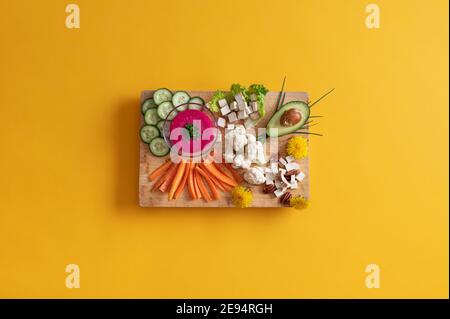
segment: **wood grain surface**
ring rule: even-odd
[[[152,155],[149,150],[148,145],[140,141],[140,158],[139,181],[139,203],[141,207],[234,207],[231,202],[229,193],[221,193],[221,199],[206,203],[202,199],[194,200],[190,200],[187,190],[176,200],[169,201],[167,193],[155,192],[150,191],[152,183],[148,179],[148,174],[158,167],[164,162],[165,158],[159,158]],[[273,194],[263,194],[261,185],[257,186],[243,183],[252,190],[254,197],[252,207],[283,207]],[[298,189],[290,191],[295,195],[299,194],[309,199],[309,156],[299,161],[301,169],[306,175],[302,183],[298,183]],[[270,116],[274,111],[278,96],[278,92],[269,92],[265,97],[266,113],[265,118],[258,123],[258,127],[265,127],[268,121]],[[293,100],[308,101],[308,94],[304,92],[286,92],[285,103]],[[210,91],[187,91],[192,96],[201,96],[207,103],[214,92]],[[290,136],[289,135],[278,138],[279,156],[285,156],[284,149],[286,143]],[[153,90],[146,90],[141,93],[141,103],[147,98],[152,97]],[[141,124],[145,123],[141,114]],[[303,135],[306,139],[308,135]]]

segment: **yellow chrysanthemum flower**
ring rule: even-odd
[[[252,192],[248,189],[242,186],[237,186],[231,191],[232,201],[233,205],[243,208],[249,207],[253,201],[253,196]]]
[[[308,154],[308,143],[306,138],[298,136],[296,136],[289,139],[286,145],[286,151],[287,155],[293,156],[294,158],[298,160],[307,156]]]
[[[296,209],[303,209],[308,207],[309,203],[309,201],[305,198],[301,196],[295,196],[290,198],[290,206]]]

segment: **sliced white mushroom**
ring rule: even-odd
[[[285,189],[281,189],[279,188],[275,190],[274,193],[277,198],[278,198],[284,194],[285,193]]]
[[[291,184],[290,183],[286,178],[283,172],[281,172],[280,175],[282,182],[289,187],[291,187]]]
[[[288,172],[294,170],[299,169],[300,167],[298,163],[294,162],[290,162],[286,164],[285,167]]]
[[[290,155],[286,157],[286,160],[288,163],[296,161],[294,160],[296,159],[292,156]]]
[[[296,189],[298,188],[298,184],[296,178],[296,176],[295,175],[291,175],[290,182],[290,184],[292,189]]]

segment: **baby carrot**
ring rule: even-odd
[[[237,185],[237,182],[233,179],[223,174],[218,170],[212,164],[208,163],[203,163],[202,166],[203,167],[207,170],[213,175],[217,177],[220,181],[233,187]]]
[[[189,176],[192,162],[188,162],[187,164],[186,162],[183,178],[179,186],[175,192],[174,197],[174,199],[177,199],[180,195],[184,189],[187,182],[187,180]]]
[[[213,198],[216,199],[220,198],[219,197],[219,194],[215,185],[211,178],[204,172],[202,168],[198,167],[196,169],[200,175],[202,175],[205,179],[211,190]]]
[[[202,195],[200,191],[198,183],[197,178],[198,173],[197,173],[194,168],[193,172],[194,180],[194,187],[196,195],[197,200],[202,198]],[[197,164],[194,166],[197,167]]]
[[[159,179],[155,183],[152,188],[152,191],[154,191],[158,190],[161,186],[168,178],[170,174],[176,167],[175,163],[169,162],[170,164],[169,168],[167,170],[167,174],[161,175]]]
[[[191,199],[195,199],[197,198],[195,190],[194,181],[194,171],[195,163],[193,162],[191,162],[188,179],[188,189]]]
[[[175,164],[170,172],[168,172],[167,177],[167,178],[162,184],[159,188],[160,191],[164,193],[165,192],[167,191],[173,180],[178,170],[178,166],[181,164]]]
[[[203,169],[204,173],[207,174],[210,179],[214,182],[218,189],[224,192],[227,191],[228,186],[220,181],[217,177],[213,175],[205,169]]]
[[[198,172],[196,169],[196,179],[199,187],[200,193],[201,191],[202,196],[205,200],[207,202],[211,201],[211,198],[208,192],[207,191],[205,184],[203,183],[202,176]]]
[[[150,173],[148,177],[150,181],[152,181],[163,174],[172,164],[169,160],[165,160],[167,161],[161,165],[157,168],[151,173]]]
[[[236,171],[232,166],[230,163],[224,163],[223,165],[225,166],[232,175],[235,181],[238,183],[242,182],[242,178]]]
[[[174,194],[181,182],[185,169],[186,165],[186,161],[184,160],[182,160],[178,167],[177,171],[170,186],[169,194],[168,196],[169,200],[173,199]]]

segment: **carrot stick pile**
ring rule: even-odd
[[[191,160],[189,161],[183,160],[179,163],[174,163],[167,159],[166,162],[154,170],[147,178],[154,183],[151,189],[152,192],[160,191],[168,194],[168,200],[178,199],[186,188],[191,200],[202,199],[207,202],[219,199],[220,195],[219,191],[224,192],[228,192],[234,187],[238,185],[242,180],[238,173],[229,165],[218,163],[212,161],[197,163]]]

